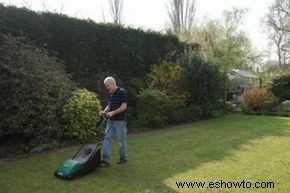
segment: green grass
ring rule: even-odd
[[[128,193],[145,192],[199,192],[223,193],[234,192],[261,192],[286,193],[290,191],[290,118],[236,115],[224,117],[176,127],[129,136],[128,142],[129,146],[129,164],[119,166],[114,164],[109,168],[99,168],[85,176],[69,181],[60,180],[53,176],[53,172],[61,162],[71,157],[78,148],[73,148],[39,157],[33,157],[5,163],[0,165],[0,193],[66,193],[121,192]],[[235,181],[264,182],[270,181],[275,183],[274,189],[228,189],[222,188],[208,189],[178,189],[175,181],[190,181],[221,182]],[[113,162],[118,159],[118,148],[115,140],[112,155]]]

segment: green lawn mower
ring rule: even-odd
[[[78,176],[83,175],[93,170],[101,165],[101,145],[103,140],[103,136],[98,139],[97,138],[97,143],[87,143],[81,146],[73,157],[72,159],[69,159],[63,162],[54,173],[56,177],[58,177],[64,179],[70,180]],[[103,122],[103,116],[100,121],[96,124],[98,129]]]

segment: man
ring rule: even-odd
[[[126,163],[128,159],[127,150],[126,135],[127,131],[126,124],[126,116],[125,111],[127,108],[127,102],[126,91],[122,88],[117,86],[114,77],[107,77],[104,81],[105,86],[109,92],[108,95],[107,105],[105,109],[99,113],[106,115],[105,116],[108,118],[105,132],[105,136],[103,142],[103,158],[102,163],[106,166],[110,166],[110,157],[112,141],[113,135],[116,134],[118,138],[119,144],[119,150],[120,158],[117,164],[121,164]]]

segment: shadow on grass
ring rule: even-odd
[[[32,158],[33,163],[25,168],[21,167],[29,162],[29,160],[23,160],[5,167],[0,168],[0,178],[5,178],[6,182],[0,179],[0,187],[4,188],[4,193],[17,192],[60,192],[82,192],[86,193],[95,192],[177,192],[165,184],[165,180],[178,174],[191,170],[197,169],[204,164],[209,162],[222,160],[226,157],[231,156],[232,152],[239,149],[242,145],[252,140],[270,136],[281,136],[290,135],[286,129],[290,126],[290,119],[275,117],[233,115],[224,117],[169,129],[154,131],[134,136],[129,136],[129,161],[127,164],[118,166],[113,163],[110,168],[100,168],[93,172],[87,175],[69,182],[54,178],[52,174],[57,165],[62,161],[68,158],[72,151],[50,155],[36,160]],[[20,179],[9,175],[9,169],[14,170],[14,174],[25,177],[30,176],[27,180],[23,180],[17,184]],[[112,155],[112,160],[116,160],[118,155],[116,141]]]

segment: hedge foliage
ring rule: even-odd
[[[221,105],[220,99],[222,99],[224,86],[224,76],[219,70],[217,66],[207,61],[197,54],[187,54],[182,56],[177,62],[165,61],[157,65],[153,65],[149,74],[149,88],[164,92],[170,98],[170,104],[165,113],[169,123],[178,123],[190,121],[194,121],[199,119],[218,116],[225,111],[224,105]]]
[[[46,50],[38,47],[23,39],[0,33],[0,86],[1,90],[0,95],[0,137],[4,137],[19,136],[27,141],[27,145],[35,145],[43,143],[48,143],[52,141],[61,138],[64,130],[61,118],[62,112],[62,108],[75,86],[65,73],[63,64],[54,56],[50,56]]]
[[[52,13],[38,13],[22,8],[18,8],[11,6],[6,7],[0,4],[0,20],[10,29],[19,36],[25,36],[34,41],[39,45],[57,53],[57,56],[65,63],[67,72],[72,74],[74,79],[80,86],[96,91],[102,91],[102,85],[96,84],[101,82],[108,75],[117,77],[120,83],[125,84],[127,88],[135,87],[130,85],[136,79],[144,81],[145,75],[150,69],[151,65],[158,63],[170,53],[182,50],[182,46],[176,36],[166,35],[156,32],[119,26],[119,25],[96,23],[90,20],[82,20]]]
[[[194,109],[200,108],[201,116],[204,117],[211,117],[213,112],[218,108],[219,104],[218,100],[223,98],[224,82],[225,77],[219,70],[218,66],[206,60],[200,56],[195,54],[191,55],[186,55],[182,57],[179,61],[182,67],[184,72],[183,77],[182,89],[188,92],[189,94],[186,101],[188,107],[194,105]]]
[[[162,63],[151,66],[151,70],[148,76],[149,78],[149,88],[162,91],[169,97],[170,101],[170,109],[165,113],[168,118],[168,122],[174,124],[183,122],[187,120],[188,116],[184,115],[188,113],[185,112],[187,107],[186,104],[186,100],[189,93],[183,89],[182,85],[183,77],[183,69],[180,64],[175,63],[171,61],[163,61]]]
[[[139,119],[144,126],[149,127],[159,127],[164,126],[168,118],[166,115],[167,112],[171,102],[169,98],[164,92],[157,90],[145,89],[147,90],[142,91],[138,97],[138,113]]]

